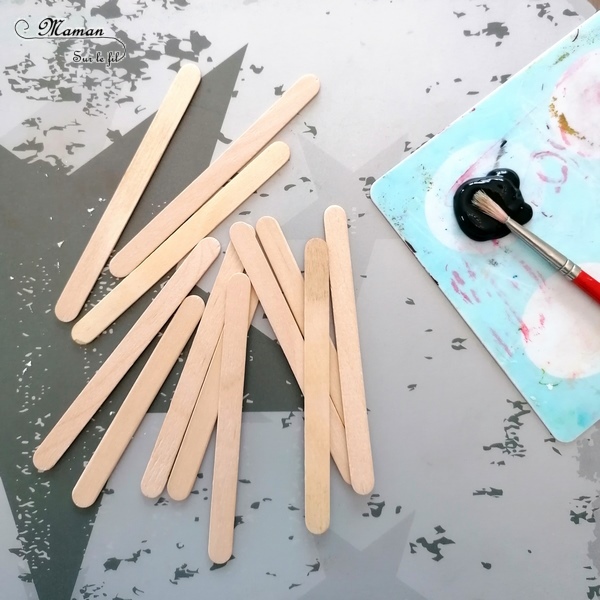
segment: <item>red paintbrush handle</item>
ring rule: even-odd
[[[581,272],[573,281],[577,286],[595,300],[600,303],[600,282],[599,282],[584,271]]]

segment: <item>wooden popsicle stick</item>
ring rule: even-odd
[[[239,221],[230,227],[230,237],[233,244],[278,340],[301,390],[304,384],[304,340],[301,333],[265,256],[256,238],[254,228]],[[344,427],[332,402],[330,402],[331,436],[331,453],[343,479],[350,484]]]
[[[141,490],[144,495],[151,498],[159,497],[165,487],[207,372],[212,359],[222,331],[225,313],[225,298],[228,282],[233,275],[241,273],[243,268],[235,250],[230,243],[212,289],[204,314],[194,338],[168,410],[160,430],[141,483]]]
[[[44,471],[53,467],[114,389],[133,364],[188,294],[194,287],[205,270],[206,249],[199,244],[189,255],[162,289],[63,415],[34,453],[33,462],[37,469]]]
[[[332,402],[330,402],[330,447],[331,455],[338,469],[342,478],[347,484],[351,483],[346,442],[345,426],[340,419],[339,415]]]
[[[304,312],[305,316],[304,373],[304,432],[305,480],[305,521],[307,529],[314,534],[322,534],[328,529],[330,521],[330,438],[329,361],[329,274],[327,245],[324,240],[315,238],[308,241],[305,250],[305,277]]]
[[[127,275],[148,256],[214,194],[274,137],[317,93],[320,85],[318,79],[313,75],[305,75],[297,81],[247,130],[224,151],[209,167],[172,201],[122,249],[110,262],[110,272],[119,278]]]
[[[55,307],[55,313],[58,319],[65,322],[71,321],[77,317],[120,236],[154,172],[189,104],[200,82],[201,75],[197,66],[188,63],[180,69],[162,102],[125,173],[104,212],[62,292]]]
[[[274,273],[302,334],[304,332],[304,278],[278,222],[272,217],[267,216],[259,219],[256,226],[257,235]],[[337,353],[335,346],[331,340],[329,345],[330,383],[330,396],[341,421],[344,422]]]
[[[250,300],[250,281],[245,274],[237,274],[231,277],[227,287],[219,392],[218,413],[208,546],[209,557],[217,564],[224,564],[231,558],[233,551],[233,543],[242,418],[243,394],[248,326],[247,322]]]
[[[77,335],[82,339],[89,341],[95,337],[146,291],[183,258],[188,251],[218,225],[280,168],[286,163],[290,156],[288,146],[282,142],[275,142],[268,147],[236,176],[199,211],[145,260],[77,324]],[[124,287],[127,291],[125,300],[117,299],[113,294],[122,292]]]
[[[222,351],[223,340],[221,335],[203,384],[167,483],[167,490],[171,499],[180,501],[184,500],[190,495],[201,467],[204,456],[217,419]],[[258,304],[258,298],[252,289],[250,300],[248,327],[250,326]]]
[[[73,326],[71,334],[74,341],[79,344],[86,344],[92,341],[106,329],[137,300],[177,263],[176,260],[171,266],[163,270],[157,269],[155,264],[143,264],[133,273],[121,282]],[[201,266],[196,284],[220,253],[220,244],[216,239],[208,237],[200,240],[196,245],[196,253]]]
[[[374,484],[374,474],[361,357],[348,231],[346,212],[340,206],[329,206],[324,215],[325,235],[329,252],[331,292],[334,325],[337,344],[349,463],[352,486],[358,494],[367,494],[372,491]]]
[[[76,506],[83,508],[91,506],[97,499],[140,424],[143,418],[187,343],[198,323],[204,309],[204,302],[197,296],[188,296],[183,301],[168,326],[104,435],[72,491],[72,499]]]

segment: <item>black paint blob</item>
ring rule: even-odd
[[[509,169],[494,169],[484,177],[467,180],[459,187],[454,196],[454,213],[460,228],[468,237],[476,241],[486,241],[503,237],[509,234],[510,230],[504,225],[481,212],[472,205],[473,196],[478,190],[482,190],[492,198],[513,219],[521,224],[527,223],[532,217],[532,208],[524,200],[519,188],[520,182],[518,174]]]

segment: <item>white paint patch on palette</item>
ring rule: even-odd
[[[584,157],[595,158],[600,157],[600,51],[594,51],[583,56],[570,66],[560,79],[553,92],[549,107],[551,117],[551,130],[556,138],[569,149]]]
[[[531,164],[531,152],[518,142],[509,141],[506,154],[497,165],[502,141],[491,139],[470,144],[453,152],[432,176],[432,183],[425,196],[425,217],[432,234],[447,247],[462,253],[475,254],[489,254],[515,242],[513,236],[502,238],[493,244],[474,241],[463,234],[458,225],[454,214],[453,201],[456,190],[468,179],[483,177],[494,168],[511,168],[518,170],[519,165]],[[542,201],[539,185],[528,188],[527,178],[523,178],[521,190],[527,202],[538,208]],[[465,171],[465,164],[469,166]]]
[[[555,378],[574,379],[592,376],[600,371],[600,306],[559,273],[555,273],[540,287],[534,292],[525,308],[522,320],[526,327],[522,329],[524,349],[531,361],[545,374]],[[600,279],[600,263],[589,263],[580,265],[587,272],[595,278]],[[542,380],[549,386],[553,386],[556,382]]]

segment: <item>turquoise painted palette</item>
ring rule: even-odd
[[[600,40],[600,13],[569,35],[457,121],[373,184],[371,198],[443,291],[558,441],[570,442],[600,419],[600,306],[565,279],[531,249],[513,235],[487,242],[472,241],[460,231],[453,213],[453,194],[466,179],[481,177],[494,168],[511,168],[519,174],[523,196],[533,209],[533,219],[525,226],[577,263],[599,280],[600,274]]]

